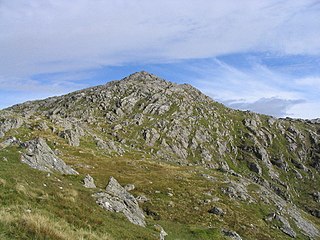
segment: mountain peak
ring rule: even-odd
[[[170,235],[174,233],[173,218],[187,233],[190,226],[199,228],[202,236],[204,226],[208,226],[208,234],[223,234],[238,236],[248,239],[284,239],[285,234],[299,238],[320,239],[319,225],[320,179],[320,124],[316,121],[301,121],[289,119],[276,119],[263,115],[229,109],[211,99],[190,85],[173,83],[141,70],[121,80],[67,94],[62,96],[21,104],[0,112],[0,169],[5,169],[0,177],[0,194],[20,198],[22,192],[12,190],[12,186],[17,186],[17,178],[20,183],[29,182],[24,188],[34,192],[47,193],[49,204],[43,204],[44,208],[51,207],[57,209],[74,204],[70,216],[82,217],[85,227],[87,214],[76,210],[81,206],[89,206],[96,213],[102,212],[96,208],[101,206],[108,211],[115,211],[115,206],[123,206],[127,196],[135,202],[132,208],[121,210],[132,223],[153,224],[160,216]],[[101,180],[114,175],[119,180],[119,187],[121,182],[129,183],[128,189],[118,198],[106,188],[105,192],[80,191],[80,179],[61,176],[61,183],[55,180],[58,172],[52,177],[19,166],[19,159],[24,163],[26,158],[43,163],[48,157],[57,156],[81,176],[85,176],[89,173],[97,179],[97,188],[101,188]],[[225,226],[234,226],[233,215],[243,216],[234,230],[225,230]],[[127,192],[135,184],[140,195],[136,199]],[[35,208],[39,206],[37,198],[27,198],[29,205]],[[144,213],[138,209],[138,199],[144,200],[140,203],[147,216],[144,220]],[[45,181],[48,185],[33,183],[35,178]],[[109,222],[106,213],[98,222]],[[41,186],[40,190],[35,191],[30,186]],[[65,196],[67,201],[57,201],[61,196]],[[37,145],[39,137],[45,142]],[[97,197],[95,205],[90,196]],[[75,192],[69,201],[69,192]],[[192,240],[193,236],[181,237]],[[270,235],[264,235],[271,228]],[[204,239],[198,235],[195,239]],[[263,222],[254,226],[255,222]],[[6,180],[2,174],[7,174]],[[112,216],[113,221],[119,221]]]
[[[129,75],[130,76],[147,76],[152,75],[152,74],[146,71],[142,70],[141,71],[135,72]]]
[[[156,77],[156,76],[146,71],[142,70],[143,71],[140,71],[133,73],[128,76],[130,78],[135,78],[148,77],[152,76]]]
[[[140,72],[136,72],[132,74],[131,74],[123,79],[123,80],[136,81],[146,81],[144,80],[151,81],[164,81],[164,80],[157,76],[148,72],[144,71],[138,71]]]

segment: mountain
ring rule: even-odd
[[[145,72],[138,72],[118,81],[43,100],[23,103],[0,111],[0,183],[1,187],[0,232],[1,239],[292,239],[320,239],[320,124],[318,120],[279,119],[264,115],[230,109],[215,101],[188,84],[175,84]]]

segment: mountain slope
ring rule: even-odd
[[[315,121],[307,121],[288,119],[276,119],[268,116],[234,110],[227,108],[204,95],[198,90],[187,84],[179,85],[166,81],[146,72],[138,72],[120,81],[114,81],[101,86],[86,89],[58,97],[16,105],[0,112],[0,135],[2,143],[1,156],[10,160],[2,162],[3,168],[0,176],[6,188],[11,187],[25,178],[25,174],[36,174],[43,181],[45,174],[20,165],[20,153],[25,151],[21,144],[39,137],[44,138],[57,155],[81,174],[75,177],[63,176],[63,182],[70,184],[67,188],[81,194],[81,198],[87,199],[82,203],[78,202],[79,195],[75,196],[68,213],[54,212],[54,216],[58,215],[71,226],[74,220],[68,219],[68,214],[76,214],[74,209],[79,208],[78,204],[87,204],[92,211],[98,211],[100,215],[95,217],[101,221],[111,218],[109,213],[104,211],[97,206],[90,194],[95,191],[83,189],[81,185],[81,177],[89,172],[95,179],[99,188],[105,188],[108,176],[115,176],[121,184],[134,183],[137,187],[133,192],[135,196],[145,196],[150,200],[139,204],[147,217],[147,228],[134,227],[128,222],[124,229],[137,229],[135,234],[133,230],[122,238],[135,239],[138,235],[148,240],[158,233],[152,225],[160,223],[168,234],[167,239],[198,239],[227,238],[231,230],[236,232],[245,239],[285,239],[293,237],[300,239],[319,238],[319,218],[320,124]],[[103,230],[98,228],[96,234],[106,234],[110,237],[119,238],[119,232],[114,232],[114,224]],[[22,171],[21,176],[8,177],[14,166]],[[23,196],[34,207],[34,196]],[[10,195],[2,198],[12,208],[16,203],[9,204]],[[34,191],[39,191],[38,187],[46,194],[46,188],[34,186]],[[90,227],[96,228],[95,220],[91,219]],[[87,228],[82,223],[71,227]],[[51,205],[56,206],[54,198],[49,198]],[[42,211],[49,208],[36,206]],[[7,141],[15,137],[19,141]],[[22,194],[17,190],[16,195]],[[59,202],[60,207],[65,205]]]

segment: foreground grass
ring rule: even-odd
[[[33,212],[29,209],[26,210],[23,206],[18,209],[16,205],[11,207],[3,208],[0,212],[0,226],[2,234],[1,239],[56,239],[60,240],[77,239],[93,239],[109,240],[114,239],[107,233],[98,234],[93,232],[89,229],[79,229],[75,228],[70,224],[64,220],[53,217],[49,213],[37,210]]]
[[[81,180],[83,176],[62,176],[58,174],[49,174],[31,169],[26,165],[20,163],[19,158],[18,149],[13,148],[0,151],[0,158],[6,155],[8,162],[0,161],[0,200],[1,204],[0,211],[0,225],[1,239],[120,239],[156,239],[156,232],[152,229],[139,227],[129,223],[122,214],[110,213],[105,211],[96,205],[91,195],[93,192],[82,187]]]

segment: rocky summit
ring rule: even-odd
[[[233,110],[213,100],[189,84],[175,84],[143,71],[131,75],[121,80],[59,96],[37,101],[26,102],[0,111],[0,239],[294,239],[320,239],[320,120],[280,119],[247,111]]]

